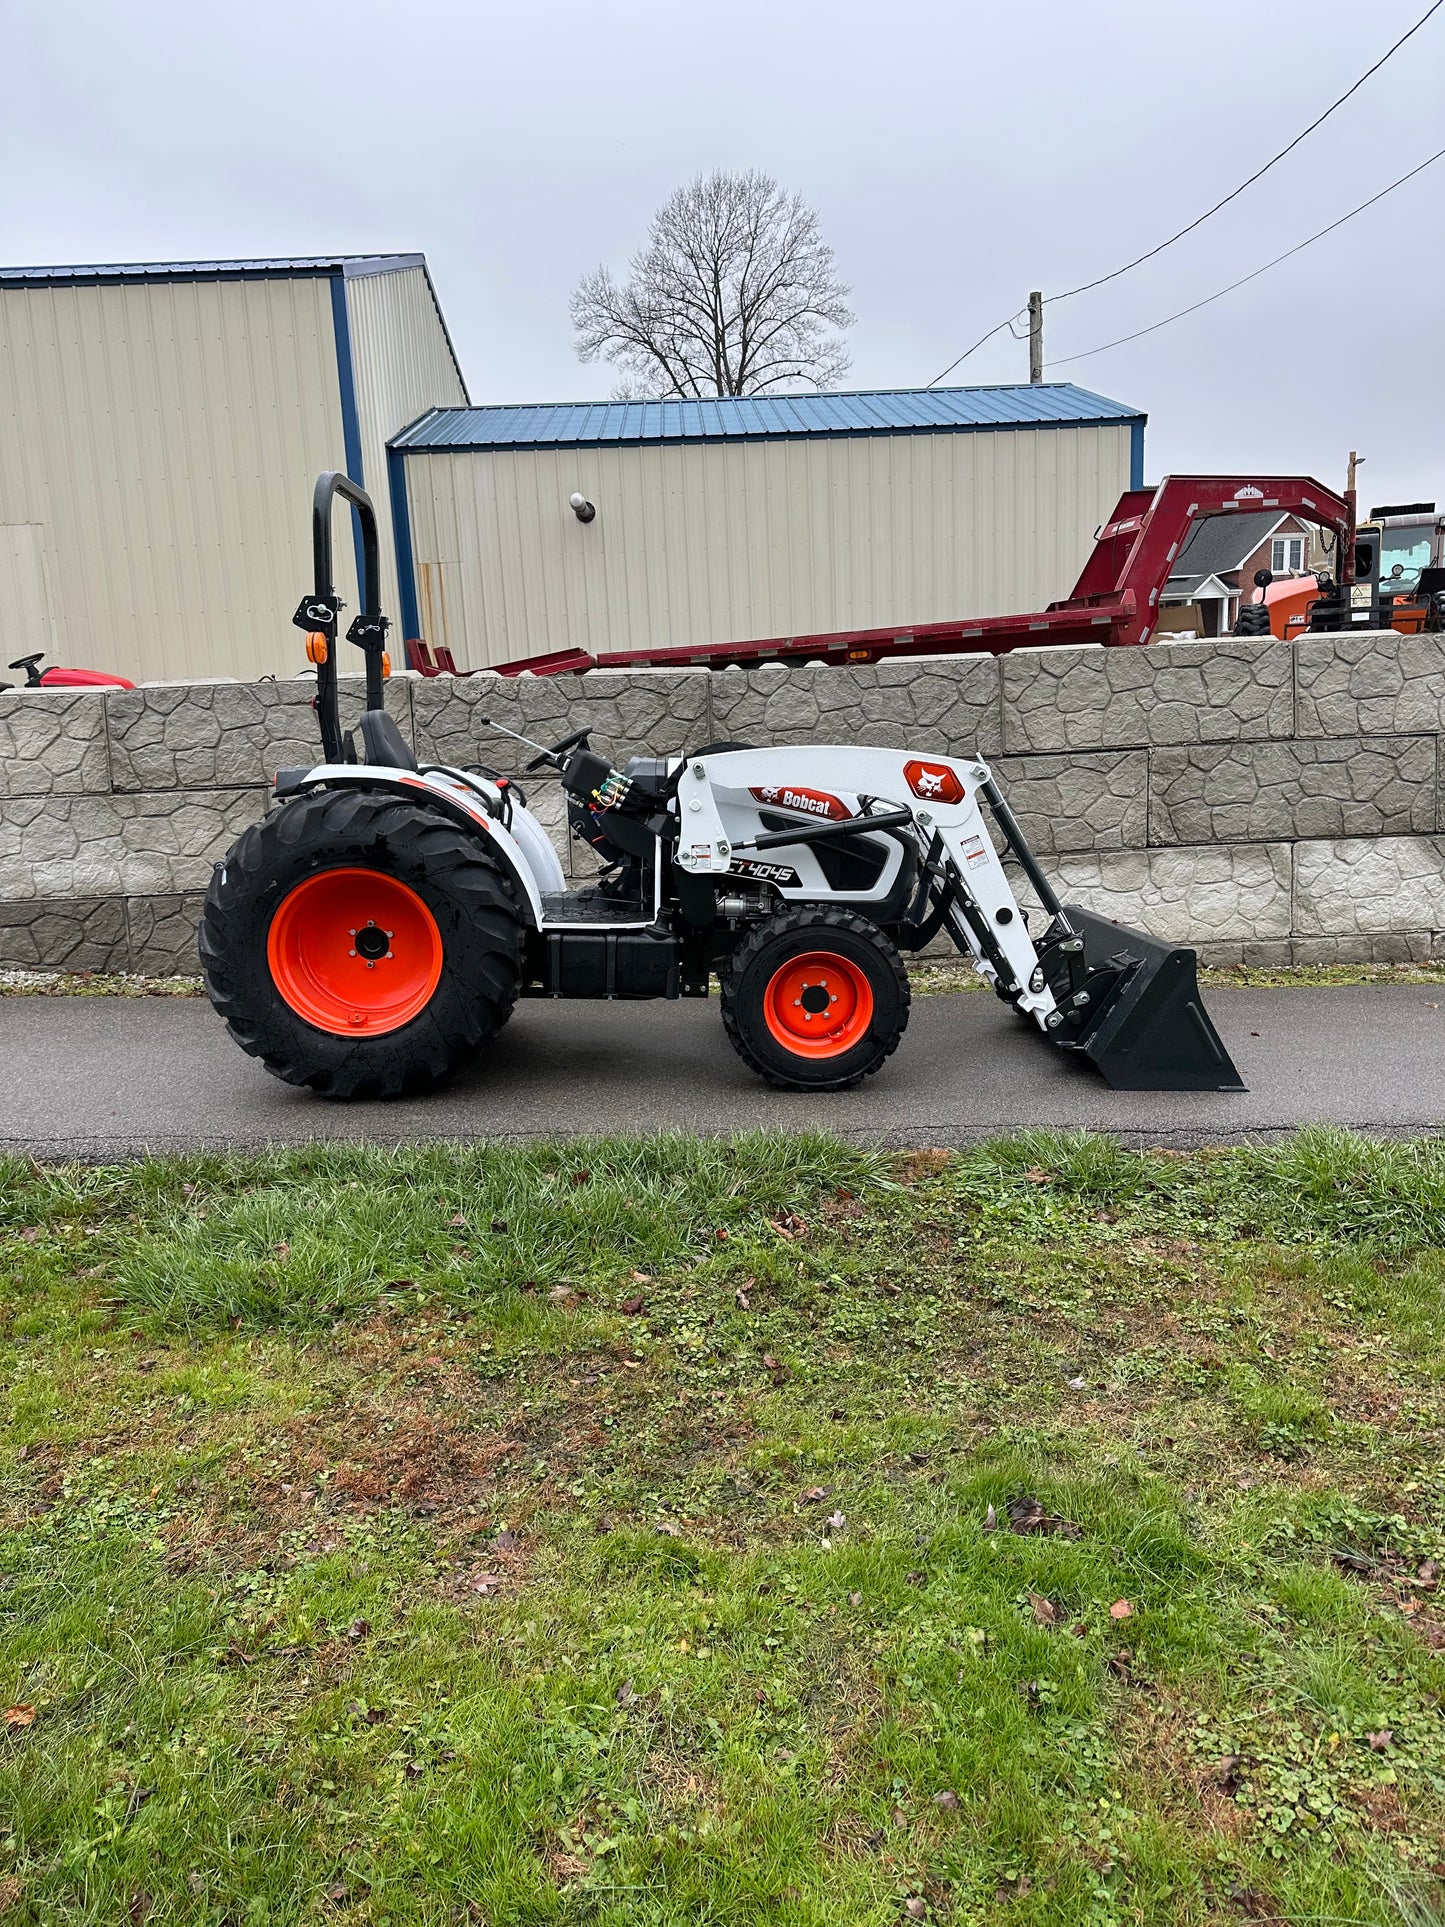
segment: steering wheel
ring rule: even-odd
[[[9,663],[8,668],[25,671],[27,686],[36,687],[41,685],[41,677],[35,666],[43,660],[45,652],[38,652],[29,656],[18,659]]]

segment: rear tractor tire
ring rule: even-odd
[[[480,841],[432,812],[393,798],[345,791],[318,791],[281,806],[245,832],[215,871],[205,902],[198,942],[207,991],[237,1043],[283,1080],[334,1098],[385,1098],[428,1089],[498,1032],[510,1014],[520,985],[524,925],[516,885]]]
[[[797,908],[761,923],[728,958],[721,971],[723,1021],[729,1038],[744,1061],[770,1083],[781,1088],[806,1091],[842,1091],[877,1071],[896,1047],[907,1025],[910,997],[908,978],[897,949],[884,933],[864,918],[846,911]]]

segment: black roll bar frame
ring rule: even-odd
[[[365,661],[367,710],[385,709],[385,676],[383,658],[389,619],[381,612],[379,535],[375,508],[367,492],[343,473],[327,470],[319,476],[312,495],[313,592],[302,599],[292,621],[307,632],[322,634],[326,643],[323,659],[316,664],[317,688],[315,702],[325,761],[333,764],[354,759],[340,725],[335,646],[342,603],[335,590],[332,535],[334,501],[338,495],[350,504],[361,534],[362,557],[361,610],[346,632],[346,639],[362,649]]]

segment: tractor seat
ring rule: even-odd
[[[418,771],[419,765],[394,719],[385,710],[364,710],[360,717],[360,725],[365,747],[365,760],[368,764]]]

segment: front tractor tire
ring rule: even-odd
[[[908,1021],[910,993],[907,975],[895,945],[875,925],[849,911],[798,909],[774,917],[757,927],[728,958],[721,971],[723,1021],[730,1040],[744,1061],[772,1085],[800,1091],[835,1091],[849,1088],[879,1069],[898,1044]]]
[[[520,985],[524,927],[516,886],[481,840],[422,807],[376,794],[321,790],[285,804],[245,832],[213,874],[202,917],[199,945],[207,992],[237,1043],[283,1080],[337,1099],[393,1097],[430,1088],[498,1032],[510,1014]]]

